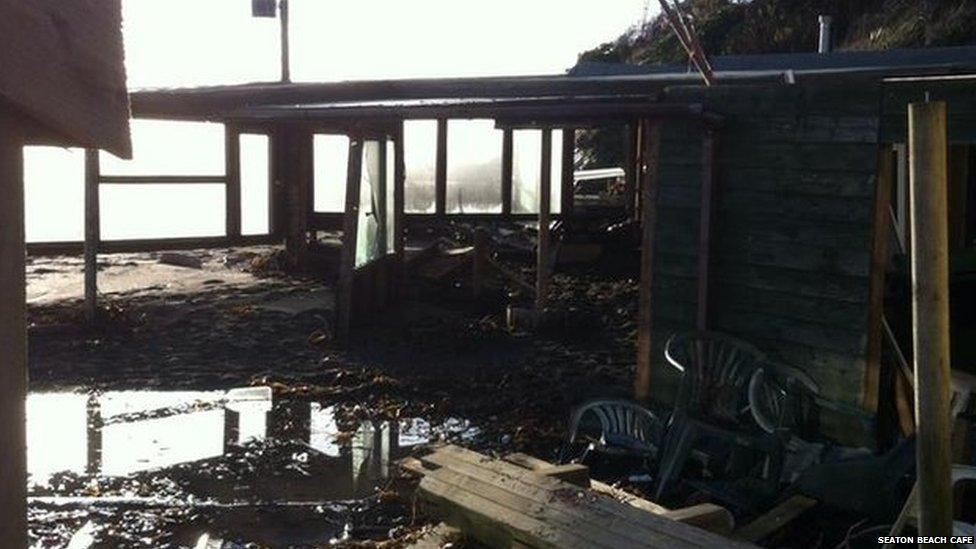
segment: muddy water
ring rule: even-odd
[[[32,393],[27,400],[28,460],[32,535],[38,547],[64,547],[72,537],[91,536],[102,546],[190,546],[203,534],[260,546],[312,546],[344,539],[386,539],[407,523],[407,509],[381,503],[382,488],[389,484],[393,462],[433,438],[470,438],[478,432],[463,420],[449,420],[434,426],[420,417],[395,421],[368,421],[342,428],[334,408],[317,402],[275,399],[269,387],[249,387],[224,391],[132,391],[96,393]]]

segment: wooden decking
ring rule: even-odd
[[[444,446],[419,459],[411,459],[403,462],[406,469],[422,475],[417,494],[431,513],[468,536],[491,547],[626,548],[748,547],[743,544],[668,517],[667,513],[682,513],[667,510],[649,502],[645,508],[619,500],[603,491],[585,488],[560,479],[567,471],[559,470],[555,476],[504,460],[494,459],[454,446]],[[684,514],[696,516],[721,516],[721,508],[711,507]],[[568,479],[580,483],[580,476],[572,471]]]

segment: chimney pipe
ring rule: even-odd
[[[819,23],[819,30],[818,53],[823,54],[829,53],[831,50],[831,23],[832,19],[831,16],[825,15],[821,15],[818,17]]]

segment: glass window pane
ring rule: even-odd
[[[360,183],[360,197],[359,218],[357,226],[357,234],[356,267],[364,265],[378,258],[381,252],[381,237],[379,220],[377,216],[380,199],[378,193],[381,189],[381,174],[380,141],[366,141],[363,146],[362,169]]]
[[[513,188],[512,209],[514,213],[539,213],[539,191],[541,172],[541,144],[542,134],[541,130],[514,130],[513,135]],[[562,155],[562,130],[552,130],[550,211],[556,214],[560,211]]]
[[[84,240],[84,151],[80,149],[65,149],[53,147],[24,147],[24,162],[26,237],[28,242],[73,241]]]
[[[342,135],[330,135],[316,134],[313,142],[314,166],[313,211],[320,212],[340,213],[344,211],[346,182],[348,169],[349,137]]]
[[[103,175],[225,175],[224,143],[224,128],[222,124],[147,120],[131,120],[131,131],[133,150],[133,160],[122,160],[109,153],[102,152],[100,156],[100,168]]]
[[[451,213],[489,213],[501,211],[501,159],[503,132],[495,128],[495,123],[491,120],[450,120],[448,124],[447,169],[447,197],[446,212]]]
[[[240,162],[242,234],[248,235],[265,234],[269,233],[269,198],[270,184],[269,161],[269,139],[267,135],[253,134],[241,134],[240,139]]]
[[[221,184],[194,184],[124,185],[102,184],[100,190],[101,235],[103,240],[114,240],[136,238],[158,238],[223,236],[225,232],[225,186]]]
[[[405,187],[404,191],[405,211],[412,213],[435,213],[435,189],[437,121],[433,120],[411,120],[404,123]]]

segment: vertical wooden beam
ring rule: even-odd
[[[628,219],[636,219],[637,212],[636,207],[639,192],[637,186],[639,173],[641,169],[637,161],[639,154],[638,148],[639,144],[639,139],[640,123],[635,121],[624,128],[625,177],[624,196],[624,208]]]
[[[697,306],[696,325],[699,330],[708,330],[709,322],[711,255],[711,246],[712,228],[714,217],[714,204],[715,156],[714,152],[715,142],[714,132],[712,128],[706,126],[702,142],[702,170],[698,262],[697,299]]]
[[[27,547],[26,504],[26,464],[25,403],[27,388],[27,353],[25,291],[25,246],[24,223],[23,139],[18,123],[0,113],[0,442],[0,543],[0,547]]]
[[[563,219],[567,219],[572,216],[574,201],[575,145],[575,141],[576,129],[571,127],[563,128],[562,139],[561,186],[560,203],[560,212]]]
[[[226,236],[232,242],[238,242],[241,236],[241,219],[242,215],[240,171],[240,149],[238,133],[237,129],[229,124],[225,124],[225,172],[226,182],[225,186]]]
[[[87,448],[86,473],[90,475],[97,475],[101,473],[102,469],[102,454],[104,421],[101,412],[99,396],[96,394],[90,394],[86,404],[86,430]]]
[[[339,344],[348,343],[352,319],[353,295],[358,232],[363,142],[359,137],[350,138],[344,216],[342,244],[339,275],[337,285],[337,319],[336,334]]]
[[[394,239],[393,246],[395,257],[395,296],[398,298],[403,295],[404,282],[404,261],[405,239],[404,229],[405,209],[405,159],[404,155],[405,145],[404,140],[403,121],[398,124],[394,141],[394,217],[393,221],[394,229]]]
[[[884,146],[878,151],[872,227],[872,250],[869,277],[869,294],[867,328],[866,363],[861,395],[861,406],[866,410],[873,412],[877,410],[880,388],[881,358],[884,334],[883,327],[883,311],[885,276],[888,260],[888,251],[892,179],[895,177],[893,157],[889,147]]]
[[[86,149],[85,154],[85,187],[84,204],[85,214],[84,237],[84,306],[86,321],[90,324],[94,324],[97,319],[97,257],[100,238],[100,201],[99,194],[100,174],[99,153],[97,149]]]
[[[387,224],[392,221],[387,214],[387,173],[388,167],[387,142],[385,138],[378,141],[379,170],[378,181],[372,183],[374,187],[371,191],[375,198],[376,212],[374,212],[377,221],[379,242],[379,253],[381,258],[386,256],[388,251],[392,246],[387,237],[389,228]]]
[[[405,207],[405,148],[403,122],[401,120],[396,129],[394,137],[394,192],[393,196],[394,204],[394,230],[395,236],[393,245],[395,254],[403,256],[405,244],[404,231]]]
[[[489,236],[487,230],[481,226],[475,228],[473,235],[473,242],[472,277],[472,288],[473,296],[476,300],[481,297],[483,293],[484,283],[488,265],[488,250]]]
[[[925,243],[914,247],[912,258],[915,390],[917,430],[917,473],[919,493],[919,534],[926,536],[947,536],[952,534],[950,379],[948,287],[947,176],[946,108],[945,102],[911,103],[908,110],[911,216],[911,243]]]
[[[502,193],[501,197],[502,209],[502,216],[509,216],[512,212],[513,188],[513,130],[510,128],[504,128],[503,133],[501,164],[502,174]]]
[[[537,247],[536,282],[536,309],[541,312],[547,306],[550,274],[549,261],[551,210],[552,135],[551,128],[546,127],[541,131],[541,168],[539,194],[539,222]]]
[[[443,215],[446,213],[447,183],[447,129],[448,127],[446,119],[437,119],[437,126],[436,155],[435,181],[435,215]]]
[[[640,166],[639,180],[641,196],[641,275],[640,279],[637,344],[638,352],[634,385],[634,395],[636,400],[643,402],[649,398],[651,387],[652,353],[652,330],[653,318],[652,289],[654,270],[654,252],[656,232],[658,184],[657,177],[660,128],[656,122],[645,119],[640,121],[640,161],[636,164]]]

